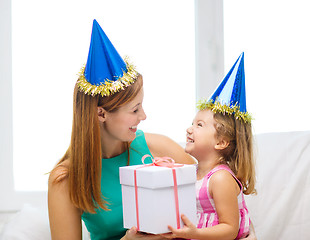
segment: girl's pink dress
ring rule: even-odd
[[[241,188],[240,192],[238,196],[239,212],[239,230],[238,234],[237,239],[247,236],[249,232],[250,220],[248,210],[245,202],[244,197],[242,190],[242,185],[240,181],[236,177],[229,167],[225,165],[219,165],[213,169],[202,179],[196,182],[196,193],[197,215],[197,228],[204,228],[213,226],[219,224],[218,217],[215,208],[214,200],[211,197],[209,193],[209,183],[210,179],[214,173],[220,170],[225,170],[229,172],[236,180]]]

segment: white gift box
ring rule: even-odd
[[[137,165],[133,166],[120,167],[120,182],[122,186],[123,220],[124,228],[130,228],[134,226],[138,227],[139,231],[156,234],[165,233],[169,232],[168,225],[177,228],[178,226],[183,227],[183,223],[180,218],[181,214],[185,214],[193,224],[196,224],[196,196],[195,192],[196,172],[196,167],[193,165],[184,165],[180,167],[171,168],[158,166]],[[175,170],[177,186],[175,186],[173,174],[173,169]],[[136,188],[134,173],[136,168]]]

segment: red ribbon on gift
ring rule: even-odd
[[[147,154],[142,157],[142,163],[145,165],[135,169],[134,170],[134,176],[135,194],[136,210],[137,226],[137,230],[140,230],[139,222],[138,193],[137,181],[136,170],[142,168],[151,166],[166,167],[171,168],[172,170],[174,186],[175,203],[176,211],[177,228],[179,229],[180,227],[180,220],[179,205],[178,194],[177,181],[175,167],[181,167],[185,165],[181,164],[175,164],[175,162],[172,158],[168,157],[157,157],[153,158],[149,155]],[[151,164],[144,164],[144,160],[149,157],[153,160]]]

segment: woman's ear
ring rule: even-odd
[[[99,122],[103,122],[102,123],[106,121],[107,113],[107,112],[104,108],[100,107],[97,107],[98,118]]]
[[[215,146],[215,149],[220,150],[222,150],[228,147],[229,145],[229,141],[225,140],[227,139],[222,138],[221,139],[220,138]]]

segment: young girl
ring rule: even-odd
[[[172,233],[166,237],[174,238],[178,237],[190,239],[239,239],[245,237],[249,234],[250,221],[248,211],[244,199],[244,194],[248,194],[255,193],[255,173],[253,159],[251,117],[246,110],[244,82],[244,54],[242,53],[235,64],[211,98],[207,101],[201,101],[198,105],[199,111],[194,119],[192,126],[187,129],[187,142],[185,151],[195,157],[198,161],[196,191],[197,211],[197,225],[190,222],[183,214],[182,219],[185,225],[183,229],[175,229],[169,226]]]

